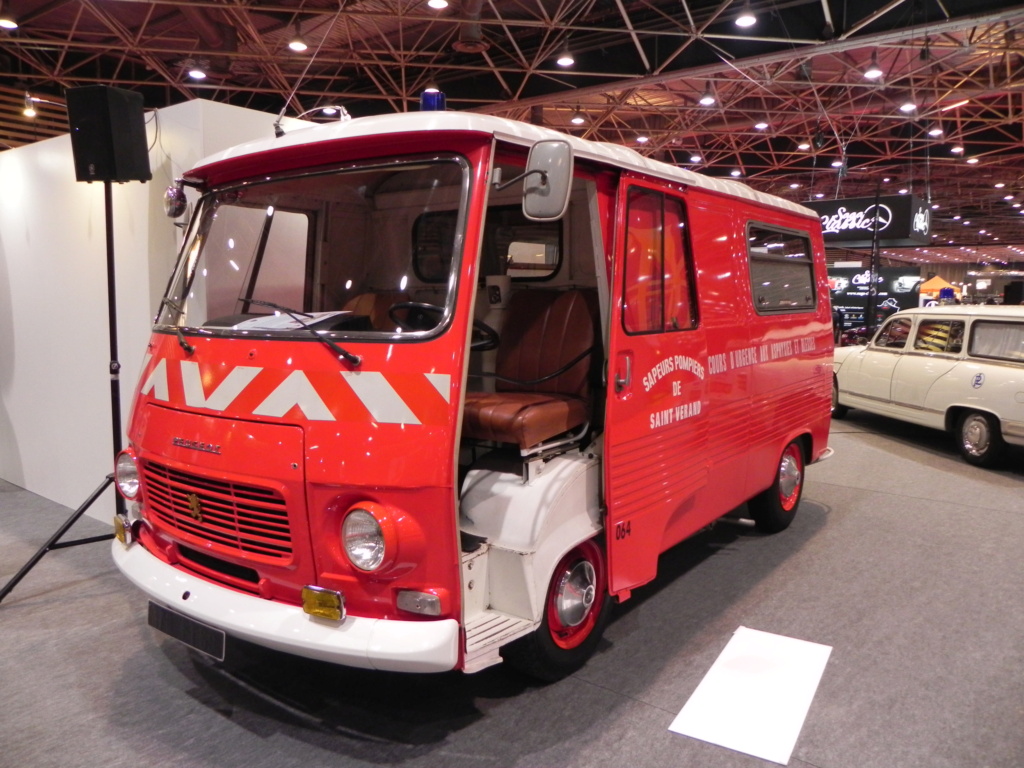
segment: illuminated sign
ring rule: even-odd
[[[879,246],[886,247],[918,245],[930,242],[930,210],[924,202],[912,195],[891,196],[809,201],[805,204],[819,214],[826,245],[836,244],[846,247],[870,247],[877,231]]]

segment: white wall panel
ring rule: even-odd
[[[62,136],[0,153],[0,478],[69,507],[76,507],[101,483],[112,467],[105,226],[103,183],[76,183],[69,136]],[[275,116],[209,101],[196,100],[146,114],[152,181],[112,185],[123,428],[155,313],[176,254],[181,232],[163,213],[162,191],[179,175],[210,154],[235,144],[272,135]],[[90,515],[107,521],[113,512],[112,490],[91,508]]]

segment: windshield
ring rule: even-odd
[[[452,310],[470,179],[467,161],[455,155],[353,166],[326,172],[306,173],[212,190],[202,198],[157,319],[157,327],[192,328],[214,335],[308,336],[309,328],[332,337],[390,338],[400,333],[412,339],[430,336],[443,327]],[[436,266],[428,275],[414,266],[426,259]],[[442,211],[445,225],[429,226]]]

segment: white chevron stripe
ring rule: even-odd
[[[450,403],[450,374],[428,373],[424,374],[428,380],[446,401]]]
[[[264,415],[282,417],[294,406],[298,406],[307,419],[329,421],[335,420],[333,415],[307,378],[301,370],[295,370],[252,412],[256,415]]]
[[[369,371],[344,371],[340,373],[377,423],[410,424],[417,425],[421,423],[405,402],[386,379],[382,373]]]
[[[191,361],[181,361],[181,374],[186,404],[192,407],[206,408],[221,411],[225,410],[250,382],[258,375],[262,368],[245,366],[236,366],[208,397],[206,396],[198,363]]]

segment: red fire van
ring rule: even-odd
[[[115,475],[129,512],[118,521],[113,556],[121,571],[150,598],[149,623],[206,653],[222,657],[227,636],[342,665],[400,671],[479,670],[505,659],[542,678],[556,679],[578,669],[594,650],[611,606],[655,577],[659,554],[745,503],[761,531],[787,528],[800,501],[805,466],[827,455],[833,338],[819,218],[801,205],[651,160],[623,147],[590,142],[535,126],[468,113],[420,112],[326,124],[226,150],[188,173],[170,197],[181,201],[183,185],[199,192],[182,249],[157,317]]]

